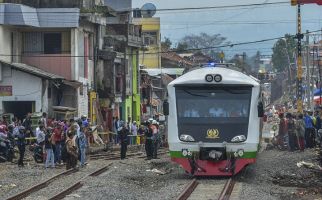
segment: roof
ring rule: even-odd
[[[260,85],[258,81],[254,78],[238,71],[227,68],[221,67],[206,67],[198,69],[197,69],[187,73],[181,76],[170,83],[169,86],[173,86],[179,84],[229,84],[244,85],[248,85],[259,86]],[[209,74],[220,74],[222,77],[222,81],[219,83],[211,82],[209,83],[205,81],[205,76]]]
[[[172,61],[173,61],[179,65],[179,64],[184,65],[192,66],[193,64],[193,63],[185,59],[179,55],[175,52],[166,52],[161,54],[162,59],[166,59]]]
[[[13,68],[17,70],[31,74],[42,78],[49,79],[64,79],[64,77],[54,74],[50,73],[38,68],[28,65],[27,65],[23,63],[11,63],[1,60],[0,59],[0,63],[2,63]]]
[[[147,75],[154,76],[158,76],[162,74],[174,75],[178,75],[179,76],[183,74],[184,68],[162,68],[160,69],[141,69],[141,71],[144,71],[149,74]]]
[[[0,14],[0,25],[7,25],[26,26],[46,28],[70,28],[79,27],[79,23],[80,9],[76,8],[35,8],[20,4],[4,3],[0,3],[0,12],[3,14]]]

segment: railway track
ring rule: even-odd
[[[61,173],[54,176],[53,177],[46,180],[25,190],[20,193],[10,197],[6,199],[8,200],[12,200],[31,199],[40,199],[38,198],[43,196],[39,195],[42,193],[53,194],[49,192],[51,192],[57,190],[57,185],[62,185],[60,180],[61,179],[67,180],[67,182],[63,185],[72,185],[66,189],[54,194],[54,196],[46,199],[55,200],[62,199],[69,194],[83,186],[83,183],[85,179],[91,176],[98,176],[103,173],[109,169],[109,166],[113,163],[110,163],[98,169],[92,170],[91,169],[89,173],[87,171],[84,175],[84,173],[76,169],[72,169]],[[74,181],[75,177],[80,179],[78,180],[80,181]],[[45,189],[48,192],[44,192]]]
[[[120,153],[108,153],[104,154],[98,154],[90,155],[90,159],[93,160],[109,160],[120,159]],[[127,152],[127,157],[130,158],[145,158],[146,156],[144,152],[129,152],[128,154]],[[161,155],[166,154],[170,151],[166,150],[160,150],[158,153],[158,155]]]
[[[225,183],[221,180],[212,180],[210,181],[193,179],[184,189],[177,199],[178,200],[235,200],[239,199],[240,184],[236,183],[236,180],[232,177],[233,178],[229,178]]]

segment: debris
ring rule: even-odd
[[[11,184],[8,186],[13,187],[11,188],[18,186],[15,184]]]
[[[310,163],[303,161],[299,162],[298,161],[297,165],[299,168],[303,166],[307,168],[313,168],[315,165],[312,163]]]
[[[151,170],[149,169],[145,171],[150,172],[151,172],[155,173],[159,175],[165,175],[166,173],[166,172],[159,170],[155,168]]]
[[[71,195],[67,195],[67,197],[70,197],[81,198],[81,196],[77,194],[69,194]]]

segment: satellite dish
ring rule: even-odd
[[[156,13],[156,6],[154,4],[150,3],[147,3],[143,5],[141,9],[141,14],[143,18],[148,18],[153,17]]]

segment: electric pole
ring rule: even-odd
[[[302,50],[301,41],[303,37],[303,36],[301,33],[301,6],[302,5],[298,4],[297,8],[297,37],[298,41],[297,46],[298,50],[297,61],[297,108],[298,112],[303,113],[303,103],[302,96],[303,92],[302,85],[302,75],[303,71],[302,66]]]

